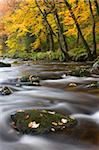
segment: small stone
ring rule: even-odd
[[[17,82],[16,87],[20,87],[22,85],[18,83]]]
[[[75,83],[69,83],[69,85],[67,86],[72,87],[76,87],[78,85]]]
[[[24,112],[24,110],[20,110],[22,109],[18,110],[16,111],[18,112]]]
[[[32,75],[30,75],[29,78],[30,81],[35,82],[39,82],[40,78],[39,80],[39,77],[36,77]]]
[[[8,87],[3,87],[1,90],[1,94],[4,95],[8,95],[12,94],[12,90]]]

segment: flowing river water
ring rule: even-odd
[[[59,63],[41,63],[35,64],[30,62],[16,65],[12,65],[12,67],[4,68],[0,68],[0,87],[5,86],[9,86],[13,90],[13,94],[6,96],[0,96],[0,150],[99,150],[99,88],[91,88],[87,85],[94,81],[99,81],[99,77],[82,77],[66,76],[66,72],[73,67],[80,65],[77,63],[73,64]],[[14,113],[18,110],[31,109],[39,109],[44,109],[55,110],[59,112],[64,114],[68,114],[74,116],[77,120],[77,126],[72,129],[67,135],[61,134],[51,134],[37,136],[23,135],[18,134],[10,125],[9,118],[10,120],[10,115]],[[41,86],[29,86],[25,85],[19,86],[17,80],[20,77],[29,74],[36,74],[42,77]],[[72,87],[74,88],[68,86],[69,83],[74,83],[78,86]],[[62,79],[52,79],[52,76],[57,77],[61,75]],[[5,61],[12,63],[14,61],[9,59]],[[85,65],[87,64],[82,64]]]

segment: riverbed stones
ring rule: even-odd
[[[77,123],[76,119],[70,116],[66,116],[61,114],[54,111],[48,110],[36,110],[32,109],[34,110],[27,110],[21,111],[17,111],[15,114],[11,115],[11,126],[20,133],[25,134],[42,134],[56,132],[54,133],[60,132],[64,132],[65,129],[70,128],[77,124]]]
[[[11,67],[11,64],[2,62],[0,62],[0,67]]]
[[[12,90],[8,87],[4,86],[6,87],[2,87],[0,90],[0,93],[3,95],[8,95],[12,94]]]

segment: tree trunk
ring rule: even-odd
[[[63,62],[64,61],[66,61],[66,56],[65,52],[62,47],[62,44],[59,33],[58,31],[58,39],[59,47],[64,56]]]
[[[45,22],[49,33],[48,32],[49,37],[49,41],[50,45],[49,43],[50,47],[49,50],[54,50],[54,41],[53,34],[55,37],[55,35],[47,19],[47,14],[45,9],[44,12],[43,12],[38,4],[37,0],[35,0],[35,2],[39,10],[43,17],[44,21]]]
[[[80,36],[78,31],[77,36],[76,46],[78,49],[79,42],[79,38]]]
[[[99,15],[99,5],[97,1],[98,0],[94,0],[95,5],[97,10],[97,14]]]
[[[65,3],[71,15],[71,16],[73,19],[75,23],[77,29],[81,38],[84,45],[87,51],[88,55],[88,59],[91,60],[92,60],[92,56],[91,51],[83,35],[77,20],[72,10],[71,5],[66,1],[68,0],[64,0]]]
[[[77,0],[76,0],[76,4],[77,6],[79,1]]]
[[[95,30],[96,28],[94,14],[92,9],[92,5],[90,0],[88,0],[89,4],[90,11],[92,20],[92,29],[93,43],[93,58],[96,58],[96,34]]]
[[[62,25],[61,25],[57,11],[57,9],[55,9],[54,13],[57,25],[59,34],[59,36],[62,48],[61,49],[64,54],[66,62],[69,58],[68,51],[68,47],[65,35],[62,33],[64,33]]]

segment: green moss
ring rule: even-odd
[[[31,55],[31,59],[34,60],[45,60],[43,59],[52,60],[58,60],[62,61],[64,58],[64,56],[60,50],[56,50],[58,51],[50,51],[36,52],[32,52]]]
[[[74,48],[69,51],[69,54],[72,59],[72,60],[77,61],[83,61],[87,60],[87,53],[85,49],[80,47],[81,48]]]
[[[76,69],[71,71],[70,75],[75,76],[81,77],[86,76],[90,76],[91,74],[90,75],[90,70],[83,68],[76,68]]]
[[[12,123],[12,127],[21,133],[26,134],[43,134],[47,132],[48,133],[52,132],[56,132],[60,131],[62,132],[67,128],[71,127],[77,123],[77,121],[73,118],[69,116],[67,116],[57,113],[53,111],[45,110],[26,110],[22,112],[17,112],[16,114],[12,115],[11,114]]]

